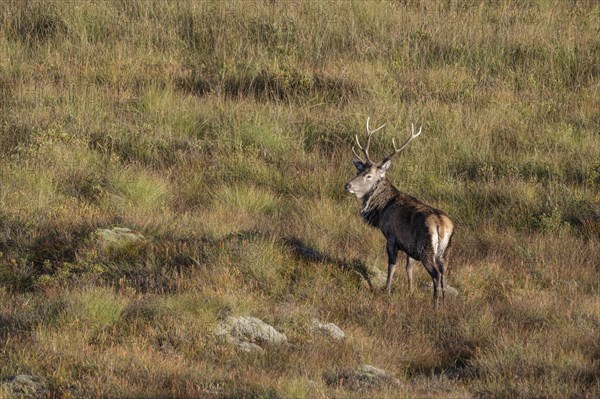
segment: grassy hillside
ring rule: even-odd
[[[594,1],[299,1],[1,1],[0,7],[0,379],[22,373],[45,377],[55,397],[245,397],[249,398],[428,397],[592,398],[600,396],[600,8]],[[387,266],[383,236],[359,220],[359,202],[342,189],[354,173],[350,150],[354,134],[362,134],[367,115],[375,126],[387,122],[370,151],[377,157],[391,149],[391,138],[404,139],[411,122],[423,125],[423,134],[396,160],[387,176],[401,189],[449,213],[456,225],[449,283],[461,293],[434,313],[430,291],[417,290],[410,296],[401,264],[391,297],[368,288],[356,269]],[[227,315],[255,315],[287,335],[290,345],[248,355],[214,338],[215,325]],[[403,382],[405,387],[383,386],[363,392],[335,382],[334,373],[366,363],[385,369]],[[96,229],[118,226],[141,233],[147,239],[117,250],[102,249],[94,238]],[[338,324],[348,336],[341,344],[310,333],[311,318]],[[430,280],[417,264],[417,286]]]

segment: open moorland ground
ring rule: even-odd
[[[1,1],[0,8],[0,383],[22,373],[45,380],[47,396],[59,397],[344,398],[348,397],[509,398],[600,398],[600,6],[594,1],[200,1]],[[371,153],[377,158],[408,134],[410,123],[423,124],[423,133],[397,158],[388,175],[397,187],[449,213],[456,225],[448,282],[460,292],[434,312],[431,291],[419,288],[431,280],[419,264],[414,271],[418,288],[410,295],[401,265],[390,296],[381,292],[375,277],[387,267],[383,235],[359,220],[359,201],[342,188],[355,173],[350,152],[354,134],[363,134],[367,115],[375,126],[387,122],[386,128],[374,138]],[[218,324],[235,316],[255,316],[286,335],[288,343],[246,352],[215,334]],[[385,370],[393,377],[379,384],[362,381],[352,371],[365,363]],[[312,318],[337,324],[347,335],[341,342],[312,332]],[[145,238],[106,244],[99,232],[124,227]],[[365,282],[365,274],[377,283],[372,291]]]

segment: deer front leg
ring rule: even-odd
[[[409,291],[412,292],[413,290],[413,276],[412,276],[414,265],[414,259],[407,255],[406,268],[406,272],[408,277]]]
[[[386,290],[388,294],[391,293],[391,285],[396,266],[397,257],[398,251],[396,243],[394,240],[388,240],[386,248],[388,257],[388,270],[386,286]]]

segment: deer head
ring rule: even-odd
[[[370,118],[367,118],[366,127],[366,146],[362,147],[357,134],[355,137],[356,143],[364,155],[365,159],[358,155],[354,147],[351,148],[356,158],[353,162],[357,170],[357,175],[354,179],[347,183],[345,187],[347,191],[354,194],[360,199],[371,192],[384,177],[391,164],[392,159],[397,155],[415,138],[421,134],[422,126],[415,134],[414,124],[411,124],[411,136],[398,148],[393,138],[392,141],[394,151],[379,162],[374,162],[370,159],[369,150],[372,135],[384,127],[384,124],[374,130],[370,130],[369,125]]]

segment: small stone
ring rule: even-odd
[[[345,339],[345,335],[344,331],[339,328],[338,326],[333,323],[322,323],[316,319],[312,319],[312,328],[313,332],[318,333],[329,336],[331,338],[337,341],[341,341]]]
[[[387,279],[387,274],[383,272],[378,268],[372,265],[364,265],[364,272],[368,277],[368,279],[363,279],[363,285],[369,288],[374,289],[380,289],[385,287]]]
[[[98,244],[104,249],[121,249],[144,240],[144,236],[128,228],[120,227],[114,227],[110,229],[97,229],[93,234]]]
[[[330,385],[338,386],[341,385],[348,389],[355,390],[370,389],[379,388],[386,385],[390,386],[401,387],[403,386],[402,382],[391,375],[391,374],[384,370],[367,364],[364,364],[359,366],[354,370],[346,368],[325,377],[326,382]]]

